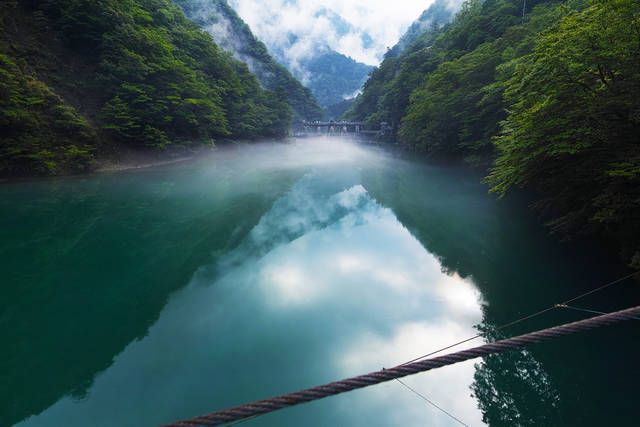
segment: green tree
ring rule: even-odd
[[[90,169],[95,162],[94,153],[97,136],[94,130],[73,108],[65,104],[61,98],[44,83],[23,72],[13,61],[4,54],[0,55],[0,175],[54,174],[62,170],[83,171]]]
[[[638,250],[640,199],[640,3],[634,0],[593,0],[585,10],[571,12],[540,37],[533,52],[517,63],[513,75],[506,83],[506,98],[509,104],[509,117],[502,125],[502,133],[495,140],[500,154],[488,179],[496,193],[503,194],[513,186],[524,186],[534,189],[538,195],[537,207],[548,217],[553,228],[560,231],[599,233],[622,242],[625,257],[640,265],[640,254]]]
[[[3,133],[0,142],[0,173],[62,173],[88,169],[95,164],[94,156],[115,151],[116,142],[142,148],[207,143],[220,138],[254,138],[285,135],[290,127],[290,90],[283,105],[282,93],[264,90],[247,67],[219,48],[210,36],[185,17],[181,9],[169,0],[80,1],[76,0],[31,0],[0,3],[0,71],[5,79],[0,83]]]

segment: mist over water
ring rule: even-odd
[[[152,426],[396,365],[475,334],[474,325],[511,319],[559,293],[557,285],[579,262],[546,236],[520,205],[498,204],[478,182],[478,175],[454,168],[434,167],[376,147],[329,138],[219,148],[218,152],[193,162],[81,179],[4,186],[0,212],[7,213],[10,202],[30,200],[15,215],[36,215],[47,204],[50,219],[66,217],[65,204],[78,203],[83,213],[66,225],[64,238],[74,241],[63,248],[65,262],[40,266],[37,277],[27,275],[27,266],[5,264],[14,285],[39,290],[42,276],[54,295],[46,303],[27,293],[11,298],[11,323],[25,333],[19,347],[28,349],[22,360],[8,359],[13,383],[31,386],[2,391],[18,426]],[[541,354],[534,349],[499,360],[501,371],[515,371],[510,389],[495,380],[495,362],[481,368],[472,361],[407,378],[405,382],[470,425],[484,425],[479,401],[515,395],[507,404],[514,420],[545,416],[548,421],[561,412],[570,388],[556,368],[549,369],[549,355],[559,356],[549,346]],[[246,424],[265,426],[300,425],[390,426],[455,425],[454,421],[421,400],[396,381],[263,416]],[[44,238],[53,243],[64,240],[53,230],[24,228],[3,236],[4,254],[19,238],[26,251]],[[68,353],[50,350],[68,339],[65,327],[73,322],[73,351],[83,356],[56,366],[46,383],[31,375],[30,366],[53,364]],[[595,282],[612,272],[595,266],[582,271],[586,282]],[[61,384],[46,402],[31,397],[48,384]],[[37,312],[50,304],[57,315],[39,321]],[[550,270],[533,276],[532,259]],[[74,306],[93,305],[98,308],[90,313],[74,310]],[[518,393],[539,404],[520,405]],[[542,277],[546,296],[533,291]],[[36,305],[32,314],[18,314],[26,307]],[[507,286],[523,272],[516,289]],[[84,374],[65,375],[85,365]]]

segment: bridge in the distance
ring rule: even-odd
[[[302,121],[299,127],[302,133],[311,135],[334,134],[342,134],[353,133],[357,134],[364,133],[376,133],[377,131],[364,131],[365,123],[363,122],[333,121],[329,121],[325,122],[321,121]]]
[[[391,129],[386,122],[380,122],[380,130],[365,130],[366,122],[334,121],[302,121],[296,125],[295,136],[318,136],[327,135],[332,136],[349,135],[353,137],[371,138],[372,137],[385,135]]]

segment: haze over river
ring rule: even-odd
[[[549,237],[520,194],[498,201],[481,182],[482,174],[460,167],[435,166],[388,149],[336,139],[306,139],[292,142],[229,146],[193,161],[144,169],[82,177],[0,185],[0,343],[0,426],[153,426],[399,364],[477,333],[475,325],[500,325],[569,298],[625,274],[615,254]],[[633,425],[637,420],[638,351],[640,347],[640,327],[627,323],[488,359],[473,361],[406,378],[406,383],[469,425]],[[458,424],[395,381],[260,417],[245,426],[445,426]],[[577,306],[608,312],[638,303],[633,283],[624,283],[578,302]],[[507,336],[589,316],[582,312],[558,310],[504,331]]]

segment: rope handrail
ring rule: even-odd
[[[165,425],[164,427],[210,426],[215,426],[264,414],[288,407],[316,400],[388,381],[458,363],[480,357],[501,353],[528,345],[582,332],[632,319],[640,315],[640,306],[631,308],[579,321],[537,331],[449,354],[398,366],[334,382],[304,390],[243,405],[215,412],[190,419]]]

